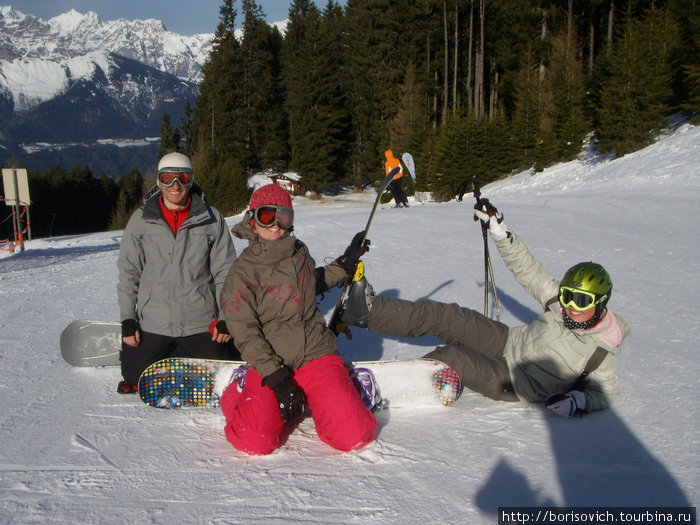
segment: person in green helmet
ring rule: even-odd
[[[436,336],[447,343],[424,356],[445,362],[458,373],[463,386],[495,400],[542,402],[557,415],[565,417],[608,408],[618,393],[617,358],[624,340],[630,332],[629,325],[607,307],[612,294],[612,280],[602,265],[592,262],[582,262],[569,269],[561,281],[556,280],[531,254],[524,243],[506,227],[502,214],[484,198],[475,205],[475,219],[485,223],[507,267],[521,286],[544,307],[544,312],[531,324],[512,328],[469,308],[423,299],[414,302],[375,295],[365,277],[352,285],[340,320],[350,325],[365,327],[374,332],[402,337]]]

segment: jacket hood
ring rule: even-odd
[[[240,239],[251,241],[255,239],[257,235],[250,226],[250,222],[253,218],[253,213],[249,210],[245,212],[245,213],[241,221],[232,228],[231,231],[234,236]]]

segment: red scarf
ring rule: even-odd
[[[189,215],[190,212],[191,198],[188,198],[187,204],[184,208],[175,210],[167,208],[164,203],[162,195],[159,200],[161,210],[164,218],[170,227],[174,234],[176,234],[180,227]]]

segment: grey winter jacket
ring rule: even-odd
[[[137,319],[142,330],[161,335],[180,337],[206,332],[210,323],[219,318],[218,298],[229,269],[236,258],[235,248],[223,216],[203,200],[200,189],[195,184],[190,191],[191,198],[190,213],[175,235],[162,215],[159,202],[161,191],[156,186],[144,199],[144,205],[132,215],[122,237],[117,265],[119,274],[118,297],[121,319]]]
[[[336,335],[328,328],[315,300],[317,294],[347,279],[346,271],[336,262],[317,269],[306,245],[289,233],[279,240],[267,241],[260,238],[248,225],[251,215],[247,212],[242,221],[231,230],[236,237],[249,240],[249,246],[243,251],[229,272],[221,298],[222,309],[229,329],[243,358],[264,378],[285,365],[297,369],[314,359],[337,353]]]
[[[608,353],[600,366],[589,375],[589,381],[585,388],[586,410],[598,410],[607,408],[618,393],[617,356],[621,349],[622,340],[631,332],[628,323],[608,309],[604,319],[607,332],[605,338],[595,327],[585,331],[570,330],[563,325],[562,309],[557,300],[547,306],[545,312],[532,324],[510,328],[504,351],[514,389],[519,398],[531,401],[542,401],[551,393],[568,389],[561,386],[572,385],[583,371],[588,360],[598,346],[603,347]],[[544,307],[550,299],[558,296],[559,283],[529,252],[524,243],[512,232],[511,236],[495,243],[508,269],[514,274],[519,284]],[[603,340],[619,340],[620,344],[612,346]]]

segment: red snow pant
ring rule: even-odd
[[[296,370],[291,371],[293,380],[304,391],[319,438],[333,448],[344,451],[360,449],[374,439],[377,424],[373,414],[365,408],[364,404],[350,377],[341,357],[337,355],[329,355],[314,360]],[[239,392],[237,383],[231,383],[224,392],[221,399],[221,407],[226,420],[225,433],[228,440],[235,448],[252,455],[270,454],[280,446],[284,425],[274,392],[268,386],[263,386],[261,376],[251,367],[246,376],[243,389]]]

